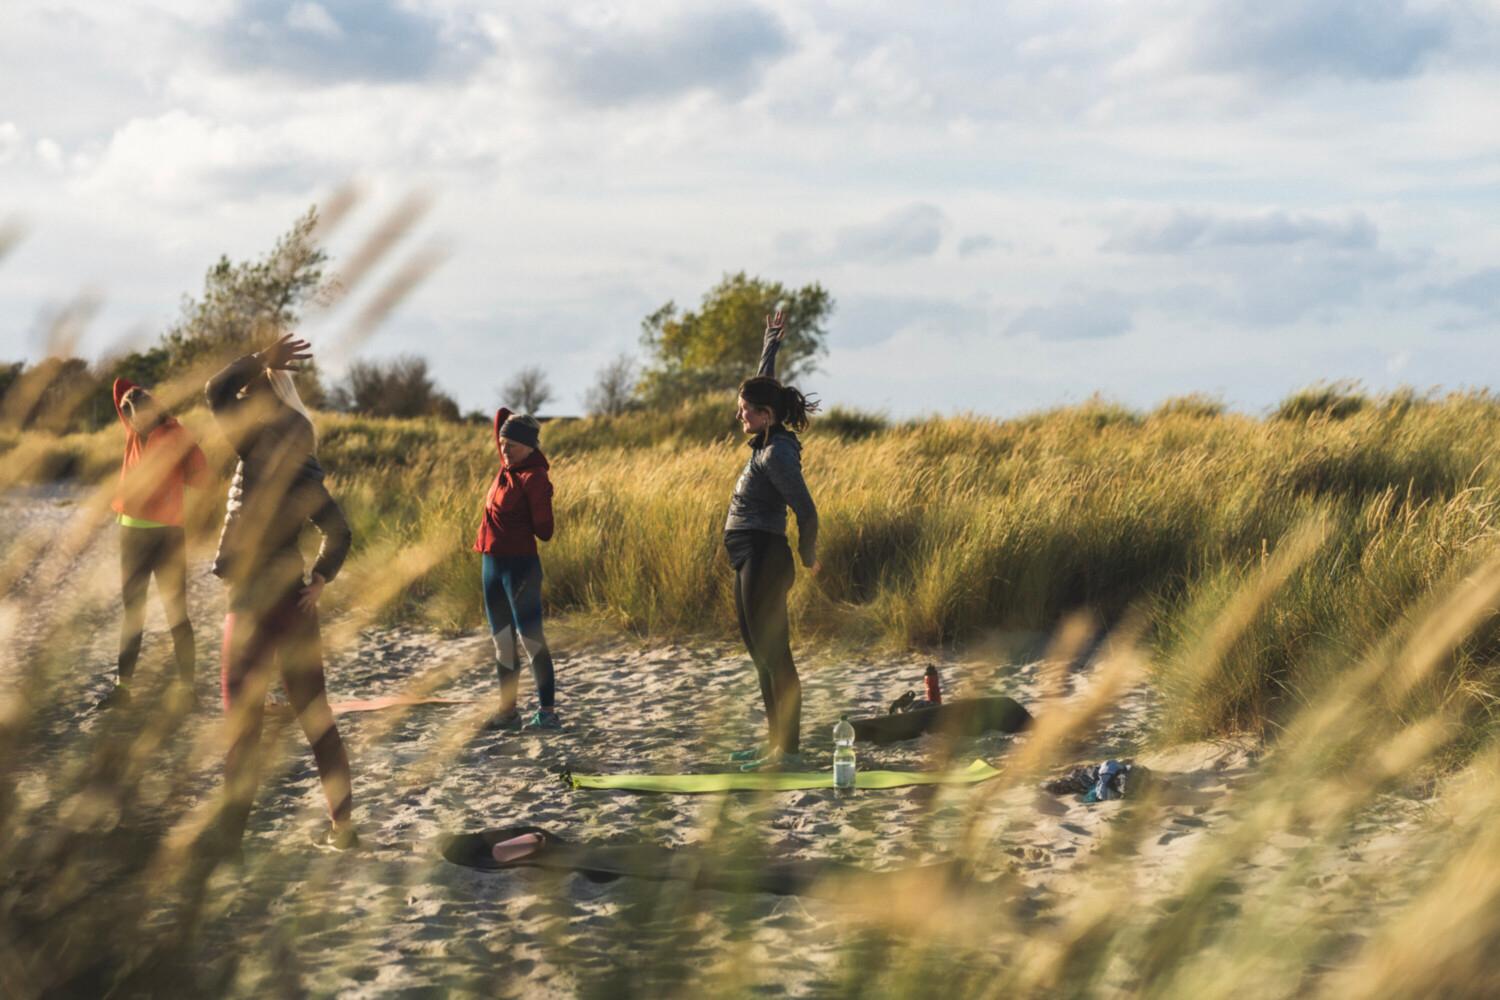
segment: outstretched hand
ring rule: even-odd
[[[309,342],[297,338],[292,334],[286,334],[258,353],[266,368],[271,370],[298,371],[296,362],[310,360],[312,356]]]
[[[774,314],[766,316],[766,335],[769,340],[776,342],[781,341],[785,335],[785,320],[783,310],[777,309]]]

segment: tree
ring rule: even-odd
[[[349,367],[344,379],[329,395],[331,405],[336,409],[373,416],[396,417],[435,416],[450,420],[459,420],[459,411],[456,401],[438,389],[430,375],[426,360],[415,355],[405,355],[383,362],[354,361]]]
[[[501,404],[519,413],[536,415],[547,402],[553,398],[553,391],[544,373],[539,367],[533,366],[519,369],[501,390]]]
[[[586,393],[585,406],[588,413],[595,416],[618,416],[630,408],[635,387],[635,361],[628,355],[622,354],[602,368],[597,375],[595,385]]]
[[[130,352],[122,357],[101,359],[101,377],[112,383],[114,378],[123,377],[139,385],[150,387],[158,385],[169,376],[171,362],[170,353],[166,347],[160,344],[143,350]]]
[[[180,318],[162,337],[170,373],[177,374],[199,364],[219,364],[261,348],[277,334],[297,327],[303,306],[321,290],[327,255],[315,241],[319,212],[312,206],[277,242],[269,254],[258,261],[233,263],[224,255],[207,272],[201,297],[184,296]],[[298,389],[311,407],[322,404],[324,394],[315,369],[310,366],[297,374]]]
[[[22,377],[26,366],[24,362],[0,362],[0,403],[2,403],[6,395],[10,390]]]
[[[816,282],[792,291],[779,283],[748,277],[744,271],[726,276],[705,294],[698,311],[680,312],[671,300],[642,321],[642,342],[651,358],[636,392],[645,399],[658,399],[696,392],[735,388],[753,369],[760,352],[765,318],[780,304],[786,316],[786,333],[778,358],[779,377],[788,383],[816,369],[818,357],[826,352],[826,321],[835,306],[831,295]]]
[[[63,433],[95,426],[88,404],[101,383],[87,361],[76,357],[49,357],[31,365],[6,366],[15,379],[7,388],[4,400],[4,423],[19,428],[35,428],[55,433]]]

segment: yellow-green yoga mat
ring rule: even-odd
[[[690,794],[748,790],[779,791],[832,787],[832,772],[738,772],[670,775],[632,774],[597,775],[573,774],[567,776],[574,788],[580,788]],[[916,785],[977,783],[997,776],[1000,772],[981,760],[976,759],[967,768],[940,772],[861,771],[856,774],[856,787],[862,789],[886,789]]]

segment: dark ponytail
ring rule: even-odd
[[[816,398],[809,398],[795,387],[785,386],[781,390],[781,423],[795,431],[801,432],[808,426],[811,416],[819,410],[820,404]]]
[[[809,424],[811,415],[819,411],[820,403],[814,398],[809,398],[795,387],[784,386],[775,378],[768,376],[756,376],[743,381],[738,394],[750,405],[771,410],[776,422],[794,431],[803,431]]]

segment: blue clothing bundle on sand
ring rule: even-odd
[[[1077,794],[1081,802],[1093,802],[1127,798],[1127,792],[1133,795],[1140,789],[1149,773],[1146,768],[1128,760],[1123,762],[1111,759],[1097,765],[1090,765],[1076,768],[1063,777],[1046,783],[1043,788],[1053,794]]]
[[[1029,712],[1015,700],[1004,696],[995,696],[955,700],[869,718],[850,719],[858,741],[884,745],[911,739],[930,733],[957,739],[974,737],[990,732],[1013,734],[1026,730],[1033,721]]]

